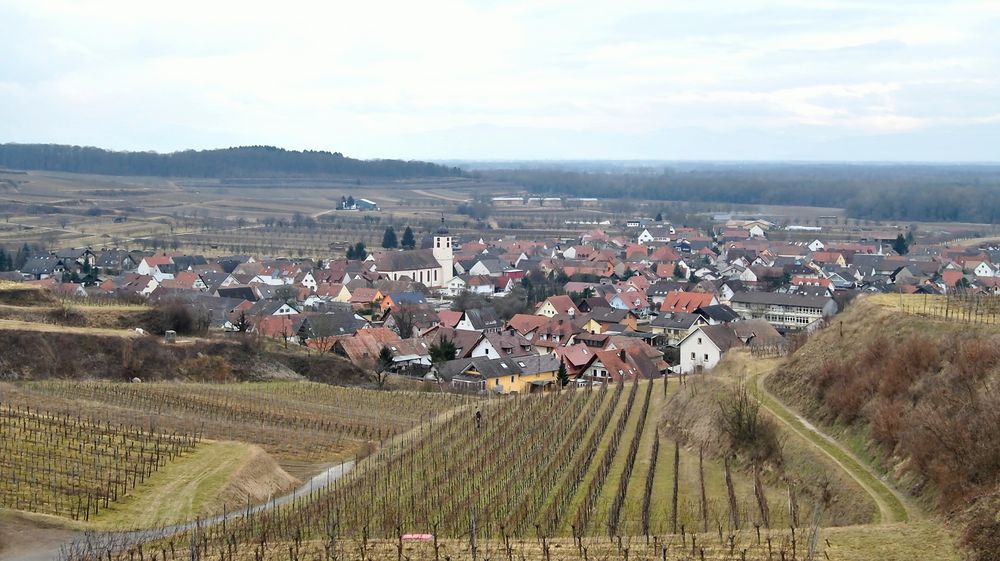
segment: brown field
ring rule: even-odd
[[[592,203],[565,201],[540,204],[495,204],[483,222],[456,212],[459,204],[501,195],[522,195],[526,191],[518,185],[468,178],[441,178],[412,180],[256,179],[234,180],[99,176],[48,172],[11,175],[15,186],[4,188],[5,205],[0,206],[0,245],[11,249],[25,242],[40,244],[49,249],[64,247],[120,247],[185,251],[211,255],[250,253],[280,256],[325,258],[342,255],[347,242],[363,241],[370,248],[379,246],[385,226],[412,226],[418,238],[436,227],[443,215],[454,234],[513,235],[531,238],[572,238],[597,226],[618,233],[627,217],[652,217],[659,211],[675,223],[707,227],[713,214],[734,213],[764,217],[780,223],[823,226],[823,232],[774,232],[772,238],[799,241],[821,238],[855,241],[874,231],[904,231],[910,223],[880,223],[846,218],[842,209],[814,207],[620,200],[602,200]],[[917,224],[919,234],[933,240],[989,235],[994,227],[970,224]],[[380,204],[379,212],[355,212],[334,210],[343,195],[368,198]],[[565,223],[611,220],[611,227]]]

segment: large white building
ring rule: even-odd
[[[447,287],[454,275],[454,262],[452,238],[443,223],[433,235],[433,246],[429,249],[389,251],[368,257],[374,262],[372,270],[384,274],[391,280],[409,279],[423,284],[430,288],[438,288]]]

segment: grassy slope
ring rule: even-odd
[[[865,426],[857,424],[851,426],[824,422],[814,390],[805,380],[808,373],[827,361],[851,356],[877,338],[884,337],[891,343],[916,335],[926,336],[943,341],[945,345],[967,337],[972,329],[978,334],[985,335],[1000,333],[1000,326],[988,325],[971,325],[930,315],[908,314],[901,316],[900,303],[905,307],[922,309],[923,296],[875,295],[858,299],[828,327],[813,337],[784,364],[765,380],[765,388],[793,411],[809,419],[812,424],[831,437],[855,457],[875,470],[878,479],[890,482],[902,489],[910,485],[911,481],[898,479],[894,464],[876,446],[872,446]],[[932,492],[916,499],[925,510],[933,509]],[[920,510],[906,505],[911,516]]]
[[[619,488],[624,471],[630,445],[638,426],[638,421],[645,401],[646,385],[651,382],[641,383],[616,452],[614,461],[611,466],[598,497],[594,513],[591,519],[592,532],[607,531],[611,507]],[[646,421],[644,431],[653,429],[656,416],[649,416]],[[631,524],[624,518],[621,528],[632,528]],[[626,392],[630,391],[627,387]]]
[[[619,524],[622,533],[637,534],[641,533],[642,506],[646,480],[651,460],[652,447],[656,436],[659,414],[667,398],[663,393],[663,381],[655,381],[655,386],[650,397],[649,409],[644,430],[639,444],[639,448],[628,486],[625,503],[622,509]],[[661,446],[658,456],[658,462],[665,458],[666,448]],[[654,509],[653,503],[651,499],[650,510]]]
[[[617,420],[624,412],[627,401],[629,388],[627,386],[615,406],[614,412],[603,435],[596,452],[581,481],[573,498],[569,503],[566,509],[566,518],[563,528],[565,534],[570,535],[572,531],[572,526],[575,522],[574,518],[579,506],[584,500],[591,481],[596,477],[598,465],[602,456],[609,447]],[[623,440],[627,436],[623,434]]]
[[[230,487],[247,487],[246,482],[235,480],[241,476],[261,470],[248,469],[251,462],[261,461],[260,450],[254,446],[235,442],[206,442],[198,447],[192,454],[174,461],[155,473],[126,496],[91,520],[91,526],[102,529],[155,527],[188,520],[221,511],[220,497],[226,495]],[[255,473],[261,480],[251,485],[259,490],[250,500],[255,503],[267,498],[266,490],[282,483],[286,489],[296,481],[274,465],[273,473]],[[226,505],[231,509],[245,505],[245,499],[238,503]]]

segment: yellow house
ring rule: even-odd
[[[551,296],[536,307],[535,315],[540,315],[548,317],[553,317],[557,315],[568,315],[572,317],[580,312],[569,296],[563,295]]]
[[[596,320],[592,318],[588,318],[586,322],[582,325],[582,329],[587,332],[593,334],[600,334],[604,332],[604,329],[601,323]]]
[[[498,359],[472,358],[463,373],[452,380],[452,384],[459,387],[464,385],[501,394],[518,393],[530,393],[557,389],[557,375],[560,359],[554,354]]]

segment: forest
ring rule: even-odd
[[[1000,221],[1000,165],[856,164],[799,164],[795,163],[741,164],[706,163],[699,165],[686,164],[659,169],[651,168],[620,171],[593,172],[570,169],[499,169],[478,171],[476,175],[522,186],[539,195],[568,195],[582,197],[617,198],[746,204],[791,205],[844,208],[850,217],[874,220],[899,220],[994,223]]]
[[[461,175],[460,169],[424,162],[386,159],[363,160],[346,157],[339,152],[317,151],[297,151],[267,146],[249,146],[207,150],[188,150],[170,153],[113,151],[99,148],[51,144],[24,144],[9,143],[0,145],[0,166],[12,169],[52,171],[109,175],[216,178],[275,176],[299,177],[304,176],[378,177],[397,178],[454,176]]]

